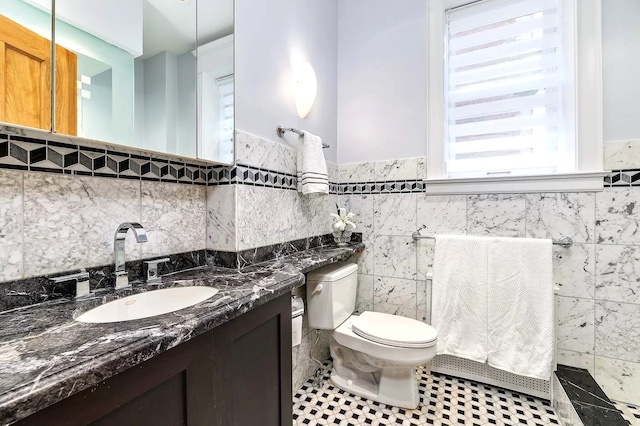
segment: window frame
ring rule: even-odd
[[[601,0],[562,0],[563,6],[574,15],[574,39],[577,44],[573,60],[575,64],[575,104],[573,109],[576,116],[574,132],[576,141],[576,173],[529,176],[515,176],[467,178],[446,178],[445,173],[445,98],[446,10],[474,3],[469,0],[427,0],[427,15],[428,37],[427,43],[428,73],[427,123],[428,127],[426,192],[435,194],[458,193],[549,192],[582,191],[601,191],[603,186],[603,137],[602,88],[602,43]]]

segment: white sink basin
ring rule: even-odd
[[[185,287],[177,287],[155,290],[137,294],[115,300],[90,310],[76,318],[77,321],[88,323],[108,323],[133,320],[151,317],[176,311],[199,303],[215,295],[219,290],[213,287],[199,286],[189,286]]]

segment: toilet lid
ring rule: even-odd
[[[436,329],[425,323],[412,319],[396,315],[366,311],[353,320],[352,329],[354,333],[366,339],[379,343],[397,347],[414,348],[423,348],[432,346],[437,339],[437,333]]]

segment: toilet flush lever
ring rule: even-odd
[[[323,289],[323,285],[322,284],[318,284],[314,289],[312,293],[312,296],[316,294],[317,293],[321,293]]]

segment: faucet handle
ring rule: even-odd
[[[50,278],[54,283],[58,283],[75,280],[76,284],[76,298],[86,296],[90,294],[90,287],[89,274],[83,267],[79,272]]]
[[[170,258],[165,258],[157,259],[153,260],[147,261],[142,262],[147,265],[147,283],[151,283],[160,281],[160,277],[158,274],[158,265],[166,262],[170,261]]]

